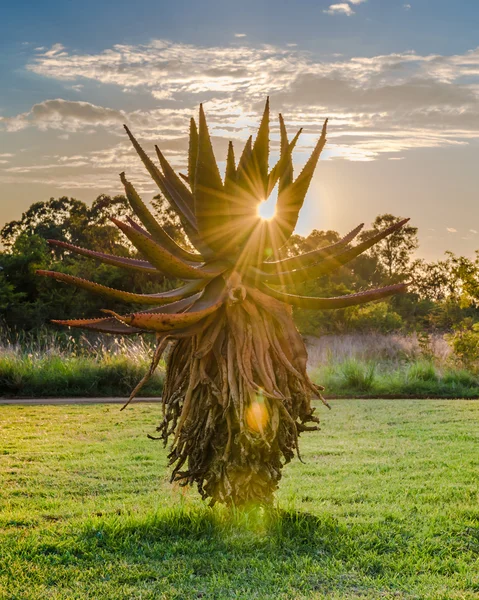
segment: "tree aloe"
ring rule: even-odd
[[[191,118],[187,175],[178,176],[156,146],[159,165],[150,159],[125,125],[126,132],[150,175],[178,215],[191,247],[181,246],[171,238],[153,216],[123,173],[121,177],[128,199],[140,223],[112,219],[144,258],[132,259],[92,251],[54,240],[49,243],[106,263],[151,274],[160,273],[185,282],[179,289],[153,294],[128,293],[65,274],[45,271],[39,273],[115,299],[152,307],[125,315],[114,314],[99,319],[56,321],[67,326],[123,335],[154,332],[158,342],[149,372],[132,393],[133,397],[157,366],[163,352],[168,348],[166,378],[163,395],[163,419],[158,428],[158,438],[170,444],[171,479],[185,485],[197,484],[201,497],[229,504],[270,501],[280,479],[283,465],[298,452],[298,438],[301,432],[318,429],[311,398],[321,398],[321,388],[310,380],[306,371],[307,351],[291,317],[291,305],[320,310],[356,305],[404,291],[402,284],[335,298],[304,297],[289,293],[283,289],[328,273],[344,265],[405,224],[400,221],[351,248],[350,243],[363,226],[359,226],[335,244],[302,255],[281,259],[279,251],[292,234],[326,138],[326,124],[308,162],[294,179],[292,155],[299,133],[290,142],[280,114],[280,159],[269,169],[269,104],[268,100],[255,141],[250,136],[237,163],[230,142],[224,178],[219,174],[204,113],[200,106],[198,127]],[[258,215],[258,204],[270,195],[276,185],[279,189],[275,217],[266,221]]]

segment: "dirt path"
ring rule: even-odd
[[[84,398],[80,397],[78,398],[66,397],[64,398],[0,398],[0,405],[55,405],[78,404],[124,404],[128,398],[116,397]],[[139,398],[134,400],[135,403],[142,402],[157,402],[161,401],[161,398],[156,397],[146,398]]]

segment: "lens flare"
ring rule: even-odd
[[[264,399],[259,395],[256,400],[251,403],[246,412],[246,423],[251,430],[261,434],[263,434],[266,427],[269,421],[269,415],[267,407],[264,402]]]

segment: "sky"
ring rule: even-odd
[[[120,3],[115,0],[45,0],[33,3],[20,0],[2,4],[0,39],[0,224],[18,218],[34,202],[67,195],[91,203],[101,192],[112,195],[123,192],[118,175],[123,170],[147,201],[157,192],[125,136],[122,126],[126,122],[148,152],[157,144],[178,170],[185,170],[189,118],[203,101],[217,158],[223,168],[228,141],[232,139],[238,156],[248,136],[256,131],[266,97],[270,96],[273,121],[272,161],[278,153],[277,113],[282,112],[291,136],[304,127],[293,159],[298,173],[319,135],[324,119],[329,116],[328,141],[300,215],[297,232],[305,236],[313,229],[333,229],[344,234],[362,221],[369,225],[380,212],[410,218],[421,234],[418,255],[430,260],[441,258],[446,250],[472,257],[479,244],[479,2],[440,0],[246,0],[234,3],[228,0],[141,0]]]

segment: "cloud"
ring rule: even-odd
[[[62,44],[58,43],[53,45],[50,49],[44,52],[44,56],[49,57],[55,57],[65,56],[67,52],[64,52],[65,48]]]
[[[477,234],[478,232],[477,230],[473,229],[469,229],[469,232],[474,233],[472,234]]]
[[[266,95],[270,95],[273,112],[284,112],[293,127],[306,127],[297,151],[305,153],[312,145],[325,117],[331,117],[327,157],[351,160],[373,160],[381,155],[393,156],[411,149],[462,145],[479,138],[479,48],[457,55],[422,55],[411,51],[384,55],[347,57],[336,55],[319,59],[288,44],[283,46],[261,45],[200,46],[175,43],[165,40],[153,40],[145,45],[117,45],[95,54],[73,53],[60,44],[36,53],[27,68],[38,75],[63,82],[80,93],[84,93],[81,87],[87,80],[98,85],[117,85],[121,105],[121,94],[133,92],[137,98],[145,97],[144,110],[128,111],[59,99],[47,100],[14,117],[0,119],[0,125],[12,131],[33,127],[44,130],[55,129],[63,134],[92,131],[99,127],[106,129],[116,136],[121,134],[121,122],[130,123],[141,138],[156,141],[177,139],[185,135],[189,117],[196,112],[199,103],[204,102],[213,135],[224,140],[237,134],[242,139],[254,132]]]
[[[216,155],[223,169],[229,139],[233,139],[237,158],[249,134],[255,134],[266,95],[270,96],[272,112],[272,161],[278,156],[279,136],[277,113],[283,112],[291,139],[300,126],[305,126],[293,156],[297,173],[305,162],[318,136],[325,117],[331,117],[328,134],[328,144],[321,161],[372,161],[381,158],[386,169],[413,169],[411,151],[427,148],[453,148],[479,141],[479,49],[453,55],[427,54],[404,52],[368,56],[326,55],[318,57],[290,45],[249,45],[231,35],[230,45],[204,46],[155,40],[143,45],[116,45],[88,55],[56,44],[53,48],[36,52],[27,68],[36,75],[64,85],[68,98],[50,98],[7,118],[0,117],[0,134],[9,139],[4,149],[14,148],[16,157],[0,156],[0,182],[46,186],[69,194],[82,189],[86,200],[93,192],[120,193],[118,173],[124,170],[142,195],[154,193],[154,187],[122,129],[122,123],[127,123],[146,151],[154,158],[154,143],[158,144],[175,168],[184,171],[188,146],[189,117],[197,115],[199,102],[204,103]],[[96,89],[95,98],[114,98],[114,103],[88,102],[91,89]],[[454,227],[447,227],[448,239],[460,240]],[[446,227],[444,223],[431,233],[440,238]],[[32,141],[27,152],[21,153],[27,136]],[[359,13],[362,7],[347,3]],[[466,232],[470,225],[460,226],[459,231]]]
[[[338,3],[330,5],[328,9],[322,11],[325,13],[331,15],[343,14],[349,16],[355,14],[353,10],[349,4],[345,3]]]
[[[234,37],[239,38],[243,38],[247,36],[247,34],[243,33],[236,33],[235,32]]]
[[[403,4],[403,6],[404,10],[408,11],[412,8],[411,4],[407,3],[405,4]]]
[[[343,14],[351,17],[355,13],[350,4],[354,5],[358,5],[368,0],[348,0],[348,2],[343,2],[330,5],[328,9],[322,11],[325,13],[331,15]]]
[[[8,131],[18,131],[34,125],[43,130],[48,128],[75,131],[83,128],[85,124],[91,125],[119,123],[125,120],[125,114],[120,111],[91,104],[87,102],[71,101],[60,99],[54,99],[35,104],[30,111],[12,117],[0,119],[0,123],[4,125]]]

